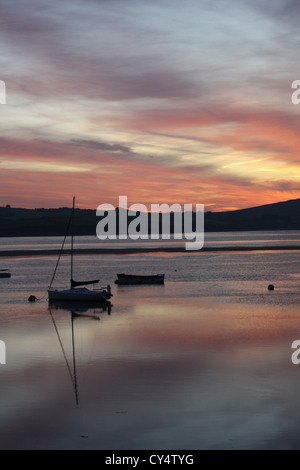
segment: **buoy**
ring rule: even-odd
[[[268,287],[268,290],[274,290],[274,285],[270,284]]]
[[[29,302],[36,302],[34,301],[38,300],[34,295],[30,295],[28,299]]]

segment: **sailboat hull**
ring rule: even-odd
[[[79,302],[85,301],[89,302],[94,301],[101,301],[108,300],[111,296],[105,291],[92,291],[88,289],[84,288],[74,288],[60,291],[54,290],[48,290],[48,297],[49,301],[81,301]]]
[[[11,277],[11,273],[9,272],[0,272],[0,278],[9,278]]]

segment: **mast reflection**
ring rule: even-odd
[[[81,304],[78,302],[60,302],[54,301],[49,303],[48,309],[59,342],[72,384],[75,395],[75,400],[77,407],[79,404],[78,385],[77,378],[75,344],[74,321],[81,318],[86,319],[90,319],[99,321],[100,319],[99,315],[104,312],[111,316],[112,305],[110,301],[104,301],[98,304],[94,302],[90,303],[84,302]],[[72,365],[70,364],[65,351],[53,313],[53,311],[58,311],[61,310],[70,312],[72,345]]]

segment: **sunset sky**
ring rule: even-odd
[[[292,103],[292,82],[300,78],[299,64],[300,42],[300,2],[292,0],[106,0],[64,1],[2,0],[0,10],[0,79],[6,83],[6,105],[0,104],[0,205],[29,208],[70,206],[75,193],[78,207],[94,208],[103,203],[117,205],[119,195],[127,195],[129,204],[176,203],[205,204],[205,210],[217,211],[257,206],[300,197],[300,106]]]

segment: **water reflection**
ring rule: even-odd
[[[298,403],[300,383],[300,367],[291,362],[291,343],[300,337],[300,309],[299,270],[300,252],[259,253],[249,254],[187,255],[172,257],[133,256],[98,258],[79,256],[78,267],[83,276],[93,265],[96,275],[100,266],[112,283],[116,272],[134,265],[158,272],[162,262],[167,275],[166,286],[128,286],[114,290],[113,313],[111,304],[49,303],[45,300],[32,303],[26,302],[33,285],[35,294],[40,298],[53,263],[52,259],[13,259],[16,274],[6,285],[1,280],[0,305],[0,338],[7,343],[7,364],[0,367],[0,449],[189,449],[300,448]],[[272,293],[266,288],[271,281],[276,289]]]
[[[74,326],[74,321],[80,319],[91,319],[99,321],[100,319],[99,314],[105,312],[109,315],[111,314],[111,302],[105,300],[103,303],[99,304],[83,302],[59,302],[53,301],[49,303],[49,311],[58,340],[66,365],[71,381],[75,396],[75,400],[77,407],[79,404],[79,397],[76,363],[75,335]],[[70,326],[71,332],[72,354],[72,365],[67,356],[63,342],[53,313],[53,308],[56,312],[60,311],[70,311]]]
[[[82,302],[78,301],[74,302],[70,301],[49,301],[49,310],[59,310],[68,311],[72,313],[73,315],[78,316],[93,317],[98,314],[105,312],[109,315],[111,314],[112,305],[110,301],[106,300],[102,302],[88,302],[84,301]]]

